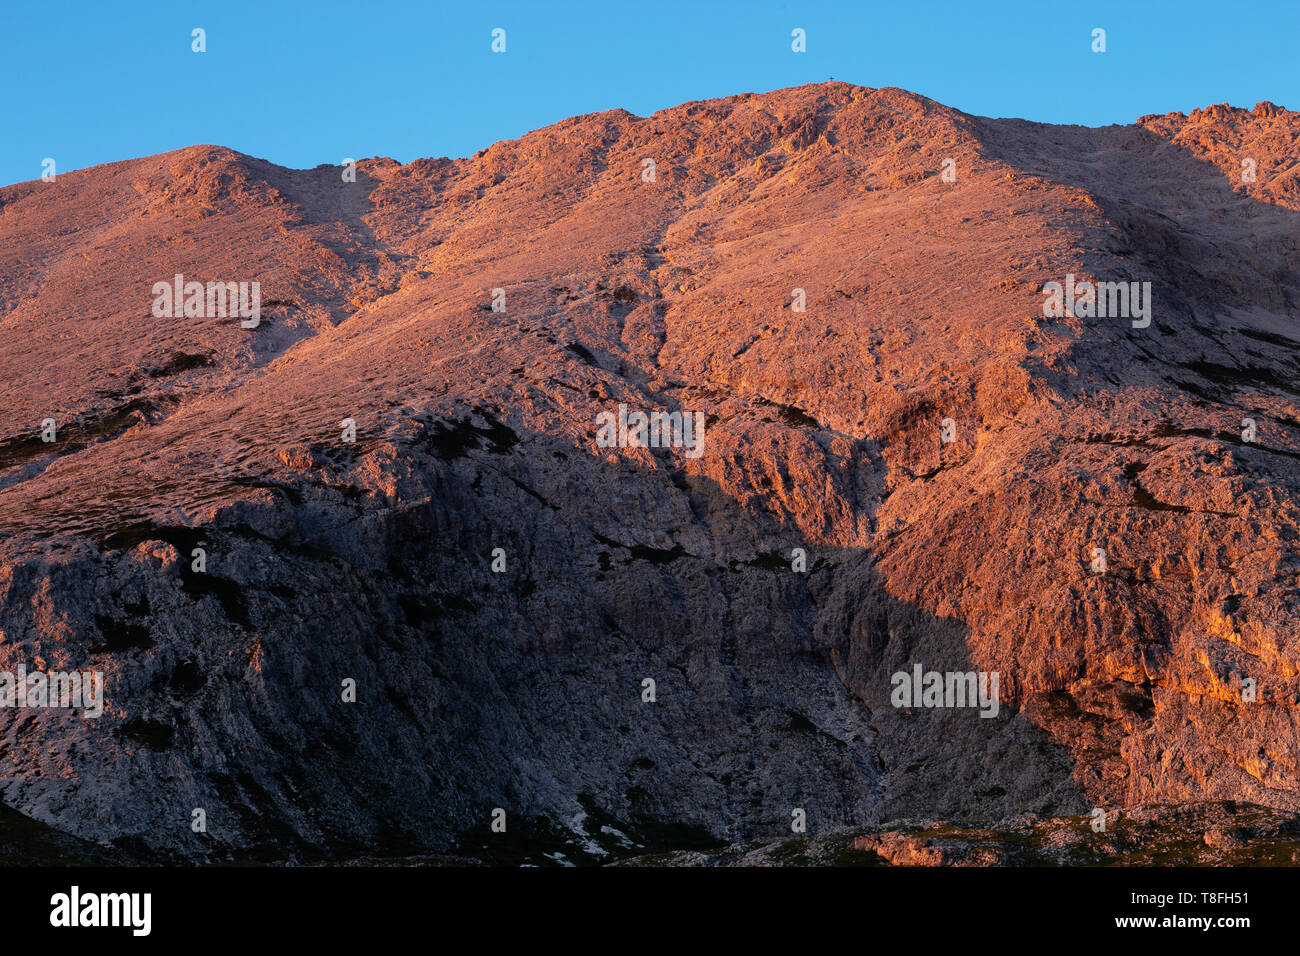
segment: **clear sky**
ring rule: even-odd
[[[970,113],[1092,125],[1130,122],[1139,116],[1226,102],[1249,108],[1262,99],[1300,110],[1300,1],[1175,0],[996,2],[712,0],[533,0],[519,3],[459,2],[216,0],[212,2],[12,2],[0,19],[0,77],[5,95],[0,121],[0,185],[39,178],[44,157],[54,158],[58,172],[203,143],[220,144],[294,168],[378,155],[406,162],[425,156],[461,156],[575,114],[620,107],[641,115],[686,101],[835,79],[867,86],[903,87]],[[791,52],[791,30],[806,30],[806,53]],[[192,53],[192,29],[205,29],[207,53]],[[1092,30],[1106,29],[1106,53],[1092,53]],[[493,54],[491,31],[506,30],[506,53]]]

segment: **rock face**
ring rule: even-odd
[[[785,835],[801,809],[810,834],[907,818],[973,825],[1149,804],[1227,800],[1300,811],[1297,603],[1300,432],[1297,114],[1270,105],[1145,117],[1133,126],[1090,129],[971,117],[909,93],[833,83],[679,106],[642,119],[620,110],[571,119],[467,158],[292,170],[206,145],[0,189],[0,670],[100,670],[106,685],[102,718],[53,709],[0,709],[0,801],[38,823],[139,858],[184,861],[414,855],[577,862]],[[999,675],[999,712],[892,705],[893,674],[916,669]],[[259,282],[260,324],[209,313],[157,317],[154,287],[178,274],[193,282]],[[1072,282],[1150,282],[1150,319],[1044,314],[1045,285]],[[638,411],[700,414],[701,447],[605,447],[601,422]]]

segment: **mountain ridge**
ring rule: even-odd
[[[0,189],[0,611],[0,671],[34,660],[104,669],[110,705],[101,723],[36,713],[5,728],[3,803],[79,838],[138,841],[176,860],[355,852],[377,844],[443,853],[483,840],[493,807],[581,842],[588,815],[647,847],[660,826],[731,842],[787,832],[793,807],[826,831],[924,817],[971,823],[1164,802],[1237,800],[1297,811],[1294,457],[1300,454],[1295,315],[1296,114],[1267,104],[1147,116],[1131,126],[1083,128],[971,117],[912,94],[832,83],[686,104],[639,118],[620,110],[575,117],[460,159],[360,160],[352,183],[334,166],[292,171],[218,147],[199,146]],[[999,718],[891,707],[889,674],[914,666],[1002,674]],[[259,281],[264,311],[255,330],[226,317],[155,318],[150,288],[178,274],[197,281]],[[595,444],[597,414],[619,407],[705,414],[705,454]],[[1153,323],[1043,314],[1043,286],[1067,278],[1151,282]],[[222,822],[206,840],[188,830],[193,807]],[[118,628],[144,628],[132,647],[105,652]],[[345,677],[357,679],[363,704],[339,702]],[[1255,677],[1260,698],[1242,701],[1241,678]],[[661,688],[656,704],[640,700],[645,677]],[[186,570],[205,544],[209,570]],[[63,437],[39,441],[47,417]]]

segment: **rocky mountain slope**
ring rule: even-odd
[[[460,160],[370,161],[298,172],[210,145],[0,188],[0,669],[102,670],[104,716],[35,709],[0,711],[0,801],[34,821],[139,858],[298,860],[433,853],[593,860],[789,835],[799,809],[811,835],[911,818],[978,827],[1017,817],[1213,799],[1300,811],[1298,572],[1300,115],[1269,105],[1212,108],[1095,130],[973,117],[905,92],[832,83],[678,106],[642,119],[620,110],[574,118]],[[891,675],[914,669],[998,673],[999,713],[891,705]],[[155,316],[153,286],[185,280],[260,282],[262,319]],[[1151,283],[1151,322],[1044,313],[1045,283],[1092,280]],[[702,414],[704,449],[603,447],[597,417],[619,409]]]
[[[1107,815],[1110,825],[1104,832],[1077,818],[1039,818],[1032,814],[1002,822],[998,828],[971,828],[932,822],[897,821],[886,827],[874,826],[779,840],[757,840],[723,848],[638,856],[614,864],[624,866],[716,866],[957,867],[1056,866],[1079,867],[1118,866],[1289,866],[1300,863],[1300,819],[1294,814],[1226,801],[1130,808]]]

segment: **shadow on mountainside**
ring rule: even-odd
[[[4,597],[8,640],[0,655],[4,667],[60,650],[73,666],[107,670],[111,713],[79,727],[54,826],[169,860],[397,857],[438,850],[500,862],[600,862],[627,855],[789,834],[794,809],[806,812],[809,833],[906,817],[990,822],[1028,811],[1044,814],[1083,812],[1065,755],[1006,698],[994,720],[970,710],[895,709],[888,700],[895,670],[973,671],[961,622],[936,618],[885,595],[865,550],[827,549],[730,498],[716,482],[683,473],[670,452],[653,471],[619,462],[554,458],[574,449],[479,414],[463,422],[428,422],[431,441],[407,449],[430,483],[428,501],[393,504],[366,493],[343,499],[310,485],[228,513],[210,528],[183,529],[145,522],[106,536],[103,555],[89,551],[59,567],[21,572]],[[24,773],[23,756],[68,732],[61,719],[36,712],[7,734],[5,798],[22,810],[50,797],[49,780]],[[78,637],[43,636],[25,591],[40,581]],[[185,554],[201,538],[212,558],[205,574],[139,557],[171,546]],[[109,652],[102,631],[108,626],[146,630],[149,639]],[[189,833],[187,807],[204,806],[214,824],[206,839]],[[701,515],[694,527],[673,528],[645,512],[647,504],[664,516]],[[130,730],[148,723],[172,732],[141,743]],[[505,835],[490,831],[491,812],[499,806],[510,821]],[[357,704],[339,702],[344,678],[357,680]],[[807,550],[807,574],[789,568],[792,548]],[[496,547],[505,549],[506,571],[489,570]],[[655,680],[655,702],[643,702],[645,679]]]
[[[1091,319],[1095,335],[1080,339],[1071,355],[1083,370],[1094,370],[1120,384],[1155,384],[1178,388],[1187,401],[1238,405],[1238,393],[1256,391],[1298,397],[1300,330],[1295,309],[1300,305],[1300,271],[1295,266],[1300,211],[1253,196],[1234,186],[1222,168],[1144,127],[1049,127],[1018,120],[980,120],[982,139],[994,157],[1025,171],[1087,192],[1097,202],[1109,230],[1104,235],[1084,237],[1083,262],[1086,270],[1102,281],[1152,281],[1154,302],[1151,328],[1135,329],[1122,320]],[[1109,351],[1098,354],[1096,338],[1106,341]],[[1115,381],[1116,372],[1128,366],[1126,377]]]

